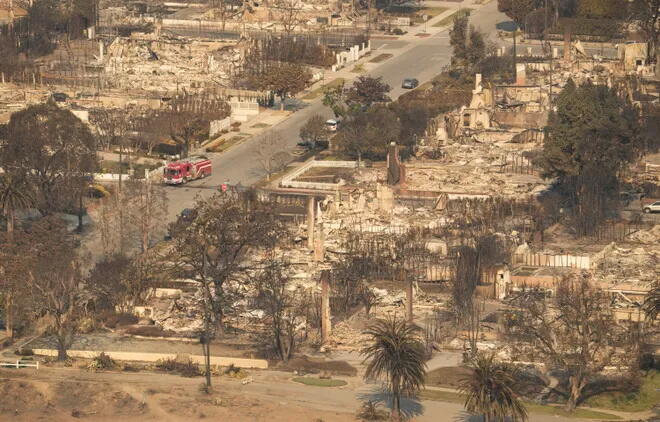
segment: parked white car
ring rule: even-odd
[[[657,201],[655,202],[644,206],[643,211],[645,213],[651,213],[660,212],[660,201]]]

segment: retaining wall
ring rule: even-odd
[[[171,359],[175,359],[178,354],[126,352],[104,351],[102,352],[109,356],[114,360],[125,361],[157,362],[158,360]],[[268,369],[268,361],[260,359],[253,359],[210,356],[211,365],[226,366],[233,365],[240,368]],[[99,355],[102,351],[70,350],[67,352],[69,356],[83,358],[91,359]],[[48,356],[57,356],[58,352],[54,349],[31,349],[35,355]],[[204,364],[204,356],[194,355],[189,355],[191,361],[197,364]]]

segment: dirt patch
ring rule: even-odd
[[[15,415],[27,412],[43,411],[48,407],[48,400],[33,384],[26,381],[5,379],[0,379],[0,414],[11,414]]]
[[[247,390],[239,383],[214,381],[214,392],[209,395],[199,393],[199,381],[184,378],[143,373],[121,373],[100,372],[96,373],[75,369],[46,368],[39,371],[30,372],[31,381],[22,380],[20,373],[12,371],[0,371],[0,410],[0,421],[10,420],[14,422],[68,422],[79,420],[94,422],[188,422],[199,419],[238,422],[306,422],[320,420],[336,422],[355,422],[353,412],[342,409],[338,411],[330,410],[323,406],[318,408],[288,394],[281,394],[277,388],[269,388],[264,391]]]
[[[71,409],[72,414],[77,414],[81,416],[90,415],[97,415],[102,416],[107,415],[132,417],[145,414],[147,411],[146,405],[124,391],[114,391],[110,384],[74,381],[70,382],[62,382],[58,383],[54,386],[52,391],[56,406],[65,410]]]
[[[466,378],[472,375],[473,370],[465,367],[443,367],[431,371],[427,374],[426,381],[426,385],[431,386],[454,388],[458,388],[462,379]]]
[[[326,361],[319,359],[315,359],[307,357],[293,358],[285,365],[283,365],[279,368],[286,370],[296,371],[300,374],[317,374],[323,372],[330,375],[339,376],[355,376],[357,373],[357,369],[345,361]]]

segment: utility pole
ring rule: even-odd
[[[513,81],[516,82],[517,65],[516,32],[517,34],[518,24],[516,19],[512,19],[514,24],[513,35]],[[513,0],[513,4],[514,10],[512,16],[517,17],[518,3],[516,0]]]

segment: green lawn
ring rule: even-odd
[[[660,403],[660,371],[652,371],[642,378],[642,383],[639,391],[630,393],[620,392],[609,392],[600,394],[590,398],[585,402],[587,406],[626,412],[639,412],[652,409],[654,405]]]
[[[328,387],[332,387],[343,386],[347,384],[346,381],[335,379],[324,379],[308,377],[297,377],[292,379],[293,381],[304,384],[309,386]]]
[[[433,25],[433,27],[443,27],[449,25],[453,22],[456,17],[460,17],[466,15],[467,15],[474,9],[470,8],[461,8],[455,13],[451,15],[446,17]]]
[[[448,10],[448,8],[442,7],[433,7],[429,8],[424,8],[417,11],[415,15],[411,16],[411,22],[415,25],[424,23],[423,15],[427,15],[429,20]]]
[[[424,8],[418,12],[418,14],[423,15],[425,14],[432,18],[439,15],[448,10],[448,8],[444,7],[432,7],[430,8]]]
[[[337,78],[332,81],[326,84],[325,84],[306,95],[301,98],[304,100],[313,100],[323,93],[326,89],[339,86],[344,83],[344,78]]]
[[[530,414],[538,414],[551,415],[581,419],[592,419],[621,420],[618,416],[602,412],[579,408],[570,413],[560,407],[543,405],[525,402],[525,406]],[[444,391],[430,390],[422,390],[418,396],[423,399],[448,402],[460,404],[464,404],[464,395],[457,393]]]
[[[366,71],[363,64],[357,64],[359,65],[355,65],[351,71],[353,73],[365,73]]]
[[[266,128],[271,126],[270,124],[262,123],[257,123],[250,127],[255,128]]]

